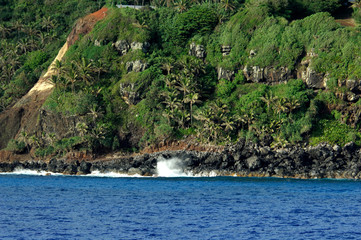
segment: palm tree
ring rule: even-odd
[[[99,109],[96,104],[94,104],[89,108],[89,112],[88,114],[92,116],[92,119],[94,124],[96,123],[96,119],[97,119],[103,115],[101,111]]]
[[[189,120],[190,114],[188,113],[184,110],[179,109],[175,109],[174,115],[177,122],[181,127],[182,128],[186,127],[185,126],[185,123]]]
[[[76,129],[78,130],[80,136],[82,137],[86,136],[86,135],[88,132],[88,127],[86,123],[82,122],[78,122],[76,125]]]
[[[177,82],[178,86],[175,87],[183,93],[183,97],[185,98],[187,94],[191,92],[193,88],[193,84],[191,78],[187,77],[180,77]]]
[[[58,77],[62,75],[66,72],[66,68],[65,66],[62,62],[57,59],[53,65],[52,64],[51,70],[55,72],[56,72],[57,77],[60,78]]]
[[[9,83],[15,71],[15,70],[13,66],[9,64],[7,64],[2,70],[2,78],[8,83]]]
[[[286,100],[285,98],[282,98],[278,99],[278,100],[274,106],[275,110],[279,115],[279,119],[281,119],[281,113],[289,111],[288,110],[288,109],[286,105]]]
[[[38,33],[38,37],[40,41],[42,47],[44,47],[47,42],[48,36],[49,34],[48,33],[40,32]]]
[[[166,109],[170,109],[166,111],[167,118],[170,125],[170,119],[175,117],[175,112],[181,107],[181,103],[179,101],[176,91],[172,91],[170,92],[168,91],[163,94],[165,96],[165,100],[161,103],[163,103],[166,105]]]
[[[71,62],[69,66],[66,68],[65,77],[66,80],[71,83],[72,94],[73,92],[74,94],[74,86],[76,81],[78,80],[79,76],[77,71],[76,66],[74,62]]]
[[[166,107],[163,111],[162,115],[167,118],[168,124],[170,125],[171,118],[172,120],[174,117],[174,116],[173,112],[169,109],[167,108]]]
[[[24,31],[24,24],[19,20],[16,21],[12,23],[12,27],[16,32],[17,30],[17,35],[19,38],[19,33],[22,31]]]
[[[10,29],[5,26],[4,24],[0,24],[0,33],[3,39],[5,39],[10,32]]]
[[[32,135],[31,137],[30,135],[30,143],[31,145],[36,147],[39,148],[41,144],[40,141],[40,140],[36,135]]]
[[[234,129],[234,124],[235,126],[234,120],[233,122],[232,118],[225,118],[225,121],[221,124],[224,128],[224,129],[226,132],[231,131]]]
[[[195,57],[191,56],[184,56],[180,61],[180,63],[183,68],[183,73],[187,76],[198,76],[202,73],[205,73],[205,66],[203,62],[199,59]]]
[[[189,8],[188,3],[188,1],[186,0],[178,0],[178,1],[174,3],[175,8],[180,12],[181,12],[181,13],[185,11]]]
[[[353,7],[361,8],[361,0],[354,0],[352,6]]]
[[[286,103],[286,107],[287,107],[290,113],[291,113],[296,109],[300,107],[300,105],[299,101],[295,98],[290,98],[292,99],[288,99]]]
[[[107,71],[106,62],[103,61],[103,59],[98,59],[93,65],[93,67],[92,67],[95,72],[97,72],[97,79],[99,82],[100,78],[101,73],[106,73]]]
[[[45,15],[42,19],[41,24],[42,28],[47,30],[47,32],[51,31],[49,30],[55,28],[56,23],[54,23],[56,22],[49,17],[51,16],[45,17]]]
[[[184,100],[185,103],[189,103],[190,105],[190,115],[191,125],[193,125],[193,123],[192,119],[193,119],[192,115],[193,109],[192,110],[193,104],[200,102],[199,98],[199,94],[194,92],[190,92],[186,97]]]
[[[165,83],[167,88],[172,89],[174,89],[175,84],[176,84],[179,77],[179,76],[174,74],[170,74],[170,75],[165,76],[163,79]]]
[[[34,38],[39,32],[35,27],[31,25],[27,25],[25,29],[24,28],[25,33],[29,35],[31,37],[29,38]]]
[[[33,37],[29,39],[28,42],[29,50],[33,51],[38,49],[39,47],[39,43],[40,42],[36,41]]]
[[[220,2],[222,7],[227,11],[231,11],[235,9],[235,6],[232,0],[221,0],[221,2]]]
[[[89,86],[91,85],[93,80],[94,80],[93,75],[93,70],[94,72],[93,66],[93,62],[88,62],[88,60],[86,58],[82,57],[80,61],[75,62],[78,72],[80,78]]]
[[[260,98],[262,101],[266,103],[267,107],[267,111],[268,113],[271,108],[271,106],[277,99],[278,101],[278,97],[277,96],[273,96],[273,93],[271,92],[265,95],[265,96]]]
[[[165,60],[161,67],[161,69],[167,71],[167,75],[168,75],[172,72],[171,71],[174,67],[173,59],[171,58],[165,58]]]
[[[15,57],[11,57],[8,61],[8,64],[12,66],[14,70],[18,68],[20,64],[19,58],[17,56],[13,56]]]
[[[16,49],[21,53],[27,53],[28,50],[30,50],[30,47],[28,43],[25,39],[21,39],[17,42],[16,47]]]

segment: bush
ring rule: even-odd
[[[37,68],[45,62],[47,61],[48,57],[48,55],[44,52],[40,50],[36,51],[34,51],[28,54],[27,57],[27,58],[24,64],[24,69],[29,72],[30,72]]]
[[[353,12],[352,16],[355,20],[357,23],[361,23],[361,8],[354,8],[354,12]]]
[[[207,34],[211,32],[218,23],[214,10],[206,6],[202,5],[200,6],[196,6],[192,7],[189,11],[182,13],[176,16],[174,20],[173,29],[170,29],[171,32],[170,36],[173,35],[172,42],[177,45],[185,45],[188,39],[193,36],[197,34]]]
[[[328,119],[321,119],[317,125],[317,129],[313,133],[310,139],[310,145],[316,145],[322,142],[326,142],[330,144],[337,144],[342,146],[351,141],[354,141],[357,145],[361,145],[361,134],[354,129],[347,125],[343,124],[336,120]]]
[[[8,143],[6,150],[7,148],[7,150],[18,154],[23,153],[26,151],[26,145],[24,141],[20,141],[13,139],[11,139]]]

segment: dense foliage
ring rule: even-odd
[[[86,0],[69,0],[65,1],[59,0],[0,0],[0,90],[0,111],[12,104],[29,90],[38,79],[41,74],[49,65],[56,55],[68,35],[75,20],[95,10],[104,4],[106,1]]]
[[[153,1],[157,9],[145,8],[139,10],[114,8],[109,0],[107,17],[98,23],[90,34],[80,39],[69,49],[65,60],[56,64],[57,75],[52,78],[56,88],[44,106],[46,110],[66,116],[77,116],[78,121],[74,137],[49,141],[34,140],[38,145],[37,155],[61,154],[73,150],[107,151],[112,150],[134,150],[151,145],[192,137],[202,142],[222,144],[242,138],[252,141],[257,141],[275,148],[293,144],[328,142],[342,145],[351,140],[360,143],[359,124],[349,126],[339,112],[331,110],[337,106],[358,106],[357,103],[348,103],[336,96],[349,91],[341,87],[338,83],[350,78],[361,79],[360,51],[358,47],[361,42],[358,28],[341,27],[331,15],[344,3],[338,0],[300,1],[281,0],[209,1],[192,5],[190,1],[173,1]],[[25,19],[28,25],[47,36],[56,36],[46,40],[43,45],[29,48],[17,45],[23,43],[29,47],[29,41],[40,36],[31,37],[29,30],[1,31],[5,38],[2,42],[2,52],[0,60],[5,61],[10,58],[19,62],[7,76],[7,64],[3,65],[3,85],[0,95],[4,108],[15,97],[25,93],[54,56],[75,17],[95,9],[101,1],[69,1],[56,9],[50,8],[50,1],[38,1],[42,7],[27,12],[37,12],[29,16],[18,9],[29,0],[3,4],[0,11],[13,10],[8,16],[2,15],[5,29],[14,28]],[[311,65],[316,72],[327,73],[329,80],[327,89],[316,91],[307,87],[303,80],[290,80],[286,83],[272,85],[247,81],[241,70],[246,66],[271,67],[275,69],[286,68],[294,72],[303,60],[309,60],[308,52],[314,53]],[[207,53],[205,59],[188,54],[191,42],[203,46]],[[217,67],[237,72],[232,79],[217,79]],[[222,55],[221,46],[231,46],[229,55]],[[67,7],[78,10],[65,20]],[[20,143],[12,141],[10,146],[18,152]],[[115,46],[121,43],[128,44],[124,51]],[[142,70],[135,70],[134,64],[143,64]],[[15,85],[24,89],[15,91]],[[14,57],[9,51],[13,48]]]

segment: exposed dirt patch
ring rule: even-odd
[[[335,21],[343,26],[351,27],[355,27],[356,25],[356,23],[354,19],[352,18],[348,18],[344,19],[336,19]]]
[[[104,7],[98,11],[87,16],[77,21],[76,25],[68,36],[67,41],[69,45],[70,46],[76,42],[74,41],[78,41],[79,35],[85,35],[89,33],[93,28],[96,23],[97,22],[102,19],[106,16],[107,8]]]

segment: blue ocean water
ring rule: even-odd
[[[361,182],[341,180],[296,180],[223,177],[205,178],[115,178],[55,176],[0,175],[0,239],[278,239],[361,239]]]

